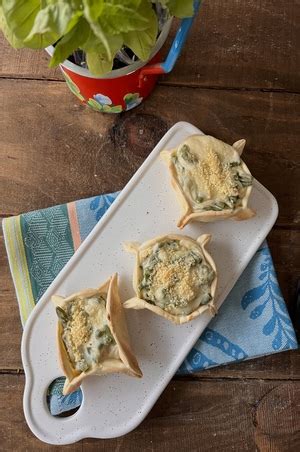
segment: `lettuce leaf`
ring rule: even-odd
[[[193,16],[194,10],[194,0],[160,0],[161,5],[169,10],[170,15],[173,16],[180,18],[190,17]]]
[[[101,40],[98,39],[97,36],[92,33],[90,33],[89,39],[83,44],[82,48],[86,53],[86,58],[89,70],[92,74],[97,75],[102,75],[108,72],[112,69],[114,56],[118,50],[122,47],[123,39],[121,35],[116,35],[107,37],[108,41],[107,42],[111,52],[112,58],[107,58],[106,50]]]
[[[19,41],[24,41],[31,31],[34,25],[35,19],[41,8],[41,4],[40,0],[32,0],[28,1],[24,0],[2,0],[2,7],[5,18],[10,31]]]
[[[143,0],[138,8],[138,12],[145,17],[148,17],[148,21],[147,28],[141,31],[134,30],[127,33],[123,33],[124,41],[125,45],[129,47],[141,60],[146,61],[149,57],[154,46],[156,41],[158,30],[158,24],[156,15],[153,10],[150,4],[147,0]]]
[[[87,40],[89,36],[90,32],[90,28],[88,23],[82,16],[74,27],[57,42],[54,52],[49,64],[50,67],[55,67],[66,59],[77,49],[82,47]]]
[[[108,72],[112,68],[114,56],[124,45],[128,46],[141,60],[146,61],[149,57],[157,39],[158,27],[158,19],[152,5],[157,0],[0,0],[0,26],[5,36],[12,46],[16,48],[27,47],[35,49],[47,47],[52,44],[56,46],[49,66],[55,66],[63,62],[74,50],[81,49],[86,52],[88,65],[91,72],[96,75],[101,75]],[[168,10],[169,14],[179,17],[185,17],[193,15],[193,0],[159,0],[160,4]]]
[[[96,21],[102,12],[103,10],[104,4],[104,0],[83,0],[83,5],[85,13],[86,16],[89,21]]]
[[[2,30],[5,37],[12,47],[16,48],[17,49],[24,47],[23,41],[17,39],[13,32],[10,30],[3,12],[2,6],[0,6],[0,29]]]
[[[56,42],[64,33],[68,31],[68,26],[73,18],[73,12],[71,6],[66,2],[60,1],[54,4],[51,4],[40,10],[36,16],[32,29],[24,41],[29,48],[43,48]],[[75,20],[80,18],[77,15]]]
[[[100,14],[102,13],[104,5],[104,1],[100,0],[98,2],[95,0],[83,0],[84,14],[91,27],[91,36],[96,35],[94,36],[98,39],[93,42],[99,41],[104,47],[107,57],[108,62],[112,59],[112,55],[108,40],[103,30],[101,25],[98,20]],[[97,9],[96,3],[99,3],[99,9]]]
[[[148,10],[144,10],[144,14],[141,14],[141,9],[138,8],[141,3],[146,3],[149,7],[149,0],[109,0],[105,2],[103,10],[99,17],[99,21],[105,33],[112,35],[135,30],[143,30],[147,28],[149,19]]]
[[[193,7],[194,1],[192,0],[169,0],[167,6],[171,15],[180,18],[190,17],[193,16],[194,10],[194,5]]]

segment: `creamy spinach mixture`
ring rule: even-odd
[[[107,322],[106,307],[106,294],[86,298],[78,297],[63,308],[57,306],[56,311],[59,318],[62,323],[63,329],[62,338],[69,357],[74,368],[79,371],[85,372],[89,370],[96,364],[96,365],[108,358],[119,359],[118,349]]]
[[[247,187],[252,186],[252,176],[244,171],[242,167],[242,163],[237,152],[217,152],[211,148],[205,149],[204,156],[191,149],[188,145],[184,144],[178,149],[172,153],[172,161],[175,166],[179,182],[189,200],[194,211],[222,211],[228,209],[233,210],[242,205],[242,200],[245,195]]]
[[[166,239],[141,252],[140,257],[140,268],[139,289],[141,298],[152,304],[159,306],[167,312],[176,315],[185,315],[189,314],[195,310],[201,305],[207,304],[212,298],[210,291],[212,282],[215,277],[215,272],[206,261],[203,256],[200,248],[191,242],[184,240]]]

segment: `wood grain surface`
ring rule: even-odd
[[[3,95],[3,107],[0,111],[2,164],[0,170],[0,198],[2,202],[2,213],[8,215],[69,201],[103,192],[118,190],[123,187],[169,127],[179,120],[188,121],[208,133],[230,143],[241,138],[247,138],[247,146],[243,156],[254,176],[276,196],[280,207],[279,224],[300,224],[299,196],[300,192],[300,151],[299,147],[300,127],[300,96],[296,94],[261,92],[246,92],[235,90],[213,90],[196,88],[159,86],[145,103],[136,109],[121,115],[99,115],[79,103],[66,88],[65,83],[46,81],[5,79],[0,82]],[[5,196],[8,189],[11,197]]]
[[[198,452],[202,450],[213,452],[217,450],[228,451],[296,451],[300,440],[297,400],[300,396],[300,382],[270,380],[266,381],[245,379],[236,381],[220,380],[183,381],[172,381],[162,395],[150,414],[138,429],[123,437],[110,440],[101,440],[85,439],[76,444],[62,447],[51,446],[37,442],[28,428],[24,419],[21,402],[24,382],[24,375],[2,375],[0,379],[0,390],[2,394],[0,415],[1,437],[6,451],[32,451],[38,446],[38,450],[103,451],[128,451],[132,452],[169,450],[174,451],[189,451]],[[16,400],[13,406],[11,400]]]
[[[300,332],[300,318],[295,299],[296,287],[300,277],[300,52],[300,0],[250,0],[238,1],[204,0],[183,52],[173,72],[160,80],[158,86],[148,100],[136,109],[121,115],[104,115],[88,110],[68,91],[58,69],[50,70],[47,66],[48,57],[44,51],[12,50],[1,35],[0,98],[0,218],[122,188],[170,126],[181,120],[189,121],[207,133],[229,142],[242,138],[248,139],[244,157],[255,177],[275,195],[279,204],[279,218],[268,239],[280,285],[295,327]],[[295,350],[208,370],[186,377],[176,377],[169,385],[145,421],[133,432],[121,438],[103,441],[87,439],[62,450],[80,451],[223,451],[297,452],[300,448],[300,353]],[[22,407],[24,378],[20,354],[21,326],[16,299],[5,252],[3,238],[0,233],[0,448],[4,451],[61,450],[62,448],[43,444],[32,435],[25,422]],[[176,31],[175,23],[169,42]]]

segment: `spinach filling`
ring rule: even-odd
[[[245,173],[241,173],[238,172],[234,175],[234,179],[243,187],[247,187],[252,185],[253,181],[253,179],[251,175]]]
[[[141,298],[152,304],[156,305],[169,312],[175,314],[188,314],[196,309],[199,305],[208,303],[212,298],[210,292],[210,287],[215,275],[214,271],[204,259],[198,248],[192,249],[185,246],[178,240],[166,240],[157,244],[153,247],[148,255],[142,262],[139,268],[140,276],[139,290]]]
[[[179,150],[178,152],[182,159],[189,163],[194,164],[199,162],[197,161],[199,161],[197,156],[191,152],[190,147],[186,145],[183,145]]]
[[[101,316],[99,316],[100,311],[106,313],[106,297],[101,295],[85,299],[79,298],[69,303],[65,310],[58,306],[56,309],[57,316],[62,323],[63,328],[62,339],[71,362],[76,370],[84,372],[89,371],[94,364],[99,364],[107,347],[115,344],[115,340],[106,321],[100,321]]]
[[[191,150],[189,146],[184,145],[172,155],[172,161],[176,169],[180,183],[191,199],[194,211],[213,211],[234,210],[242,204],[242,198],[244,197],[246,188],[252,185],[253,179],[251,175],[244,172],[241,166],[241,160],[236,161],[232,161],[228,163],[221,163],[224,171],[229,171],[230,176],[232,183],[232,194],[218,199],[212,200],[200,189],[198,184],[191,173],[191,169],[200,165],[199,159]]]

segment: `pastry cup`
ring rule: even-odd
[[[186,236],[172,234],[160,236],[140,244],[136,242],[129,242],[124,244],[125,250],[136,255],[136,262],[133,277],[133,286],[136,296],[124,302],[124,307],[128,309],[147,309],[171,321],[176,324],[182,324],[191,321],[203,313],[209,310],[212,315],[215,315],[217,311],[215,305],[215,295],[217,284],[217,272],[215,264],[211,256],[205,248],[211,239],[211,235],[207,234],[202,235],[196,240]],[[180,314],[176,315],[166,311],[160,307],[142,298],[140,287],[140,283],[143,277],[141,266],[142,260],[141,256],[155,245],[167,240],[179,240],[191,246],[196,248],[201,255],[204,263],[210,266],[214,273],[214,277],[210,285],[210,293],[211,297],[210,301],[206,304],[199,305],[195,310],[188,314]],[[194,300],[198,300],[196,296]]]
[[[160,153],[161,157],[167,165],[171,176],[171,184],[174,189],[182,211],[182,215],[177,224],[180,229],[184,228],[187,224],[194,221],[205,222],[212,222],[229,218],[237,220],[245,220],[254,216],[255,212],[248,207],[248,201],[252,188],[252,184],[242,190],[244,191],[241,201],[241,204],[234,208],[227,208],[221,211],[209,210],[199,210],[195,208],[185,190],[180,182],[177,170],[172,158],[176,153],[178,149],[185,145],[189,146],[200,157],[202,152],[210,144],[216,152],[221,148],[223,155],[227,152],[234,160],[240,160],[240,168],[243,173],[251,177],[251,173],[246,165],[239,157],[242,153],[246,143],[244,139],[237,141],[231,146],[215,138],[204,135],[192,135],[183,142],[178,148],[171,150],[165,150]],[[215,199],[209,200],[213,203]]]
[[[62,336],[64,331],[64,323],[59,317],[58,321],[57,334],[58,354],[60,365],[66,378],[63,390],[64,395],[69,394],[79,387],[83,379],[91,375],[102,375],[110,373],[123,373],[137,377],[142,377],[142,373],[135,357],[131,350],[124,310],[118,292],[118,276],[114,273],[102,286],[97,289],[88,289],[73,294],[66,298],[56,295],[52,297],[52,301],[56,307],[64,310],[67,306],[78,298],[85,299],[101,295],[106,297],[106,302],[105,309],[107,325],[109,326],[110,332],[115,342],[115,346],[117,351],[117,355],[113,357],[104,357],[103,361],[95,364],[87,371],[80,371],[76,369],[69,355]]]

